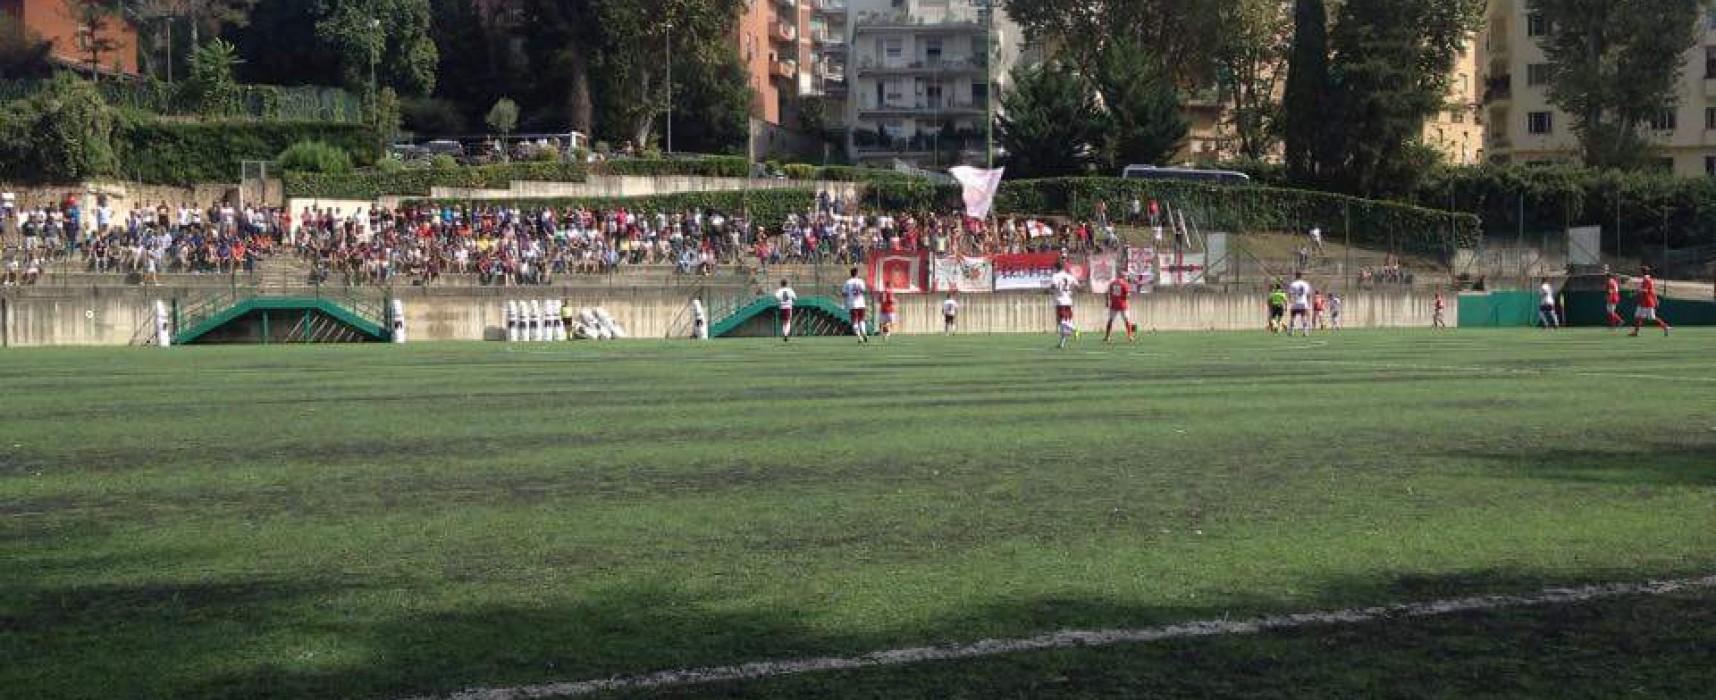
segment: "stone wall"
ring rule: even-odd
[[[535,288],[403,288],[395,291],[405,304],[409,336],[414,341],[497,340],[503,336],[506,301],[559,298],[575,308],[604,306],[633,338],[661,338],[686,332],[690,290],[652,287],[603,289],[539,287]],[[166,288],[33,288],[0,292],[0,347],[60,345],[124,345],[147,335],[154,299],[193,298],[204,292]],[[1136,298],[1133,318],[1144,328],[1168,331],[1261,329],[1265,319],[1262,297],[1255,294],[1151,294]],[[1039,293],[964,294],[959,329],[965,333],[1049,333],[1055,325],[1048,297]],[[1346,296],[1345,318],[1348,328],[1429,327],[1433,294],[1371,292]],[[902,297],[901,333],[940,333],[940,295]],[[1079,298],[1077,321],[1085,330],[1100,330],[1106,318],[1102,297],[1087,294]]]
[[[462,200],[587,198],[635,197],[695,192],[777,189],[808,189],[822,191],[848,200],[856,198],[859,184],[853,182],[809,181],[757,178],[731,178],[684,176],[613,176],[591,175],[584,183],[548,182],[513,182],[508,189],[490,189],[433,187],[430,198]],[[397,208],[400,202],[417,197],[384,197],[378,203],[385,208]]]

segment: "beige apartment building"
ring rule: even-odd
[[[1479,68],[1483,73],[1483,107],[1486,118],[1485,158],[1492,163],[1532,163],[1577,162],[1580,148],[1571,117],[1548,102],[1547,89],[1551,67],[1537,41],[1548,31],[1544,18],[1530,11],[1526,0],[1491,0],[1480,50]],[[1649,139],[1659,148],[1662,167],[1682,176],[1716,176],[1716,10],[1700,19],[1703,39],[1687,53],[1676,106],[1653,119],[1647,127]]]
[[[1445,163],[1456,165],[1475,165],[1483,162],[1485,143],[1485,128],[1483,122],[1477,45],[1478,37],[1474,36],[1456,54],[1444,110],[1427,121],[1423,135],[1423,143],[1440,153]]]

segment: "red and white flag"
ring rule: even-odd
[[[988,170],[965,166],[950,168],[949,174],[962,185],[966,216],[977,219],[988,218],[1004,172],[1004,168]]]

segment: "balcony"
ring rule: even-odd
[[[796,79],[798,71],[797,62],[794,60],[777,60],[770,63],[770,75],[775,78]]]
[[[868,74],[941,74],[982,73],[987,69],[980,61],[961,59],[946,59],[903,61],[894,61],[880,60],[873,56],[865,56],[859,60],[859,69]]]
[[[847,0],[816,0],[813,9],[818,13],[833,16],[837,16],[843,21],[848,9]]]
[[[1511,75],[1504,75],[1490,77],[1486,82],[1482,101],[1486,103],[1511,100]]]
[[[796,10],[797,6],[797,0],[775,0],[779,6],[788,10]]]
[[[983,33],[986,29],[986,18],[980,13],[973,11],[959,12],[949,11],[932,14],[913,14],[902,11],[879,10],[859,12],[855,18],[857,27],[862,31],[931,31],[941,33]]]
[[[824,30],[813,31],[812,38],[819,49],[826,51],[843,51],[848,49],[844,32]]]
[[[921,99],[911,100],[885,100],[878,105],[873,98],[864,102],[859,109],[861,115],[868,117],[906,117],[927,115],[940,117],[984,114],[988,106],[980,102],[966,101]]]
[[[769,24],[769,38],[772,42],[787,43],[792,43],[797,41],[798,37],[797,26],[781,22],[777,20],[771,20]]]

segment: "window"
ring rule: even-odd
[[[1704,164],[1706,172],[1708,176],[1716,177],[1716,156],[1706,156],[1704,159]]]
[[[1706,46],[1706,79],[1716,79],[1716,46]]]
[[[1527,33],[1529,37],[1540,37],[1549,34],[1549,24],[1546,18],[1540,13],[1531,13],[1527,15]]]
[[[1716,131],[1716,107],[1707,107],[1705,112],[1706,122],[1706,130]]]
[[[1535,134],[1551,134],[1553,129],[1552,113],[1547,111],[1533,112],[1528,113],[1528,133]]]
[[[1536,63],[1527,65],[1527,82],[1528,86],[1539,86],[1546,85],[1551,81],[1552,68],[1552,64],[1544,63]]]
[[[884,54],[887,59],[898,59],[902,57],[903,53],[903,40],[898,37],[892,37],[885,40],[884,49]]]
[[[942,58],[943,48],[943,42],[941,37],[925,37],[925,58],[928,63],[933,64],[940,62]]]
[[[971,86],[971,93],[974,101],[982,101],[988,99],[988,84],[985,82],[973,82]]]
[[[1648,120],[1651,128],[1656,131],[1669,132],[1674,131],[1677,127],[1677,116],[1674,110],[1671,109],[1660,112]]]
[[[1450,121],[1455,124],[1465,124],[1465,114],[1463,110],[1454,110],[1449,113]]]

